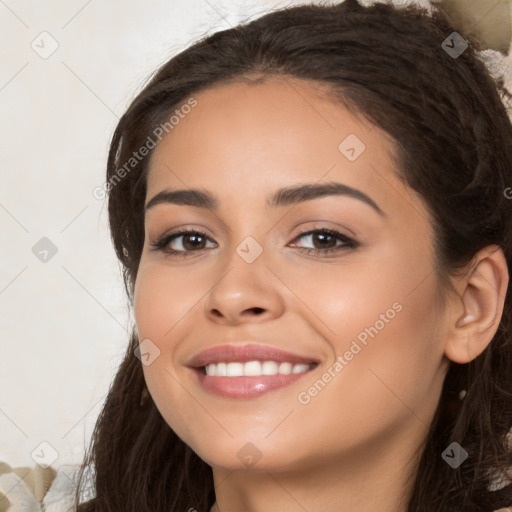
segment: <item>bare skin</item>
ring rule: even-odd
[[[211,512],[300,512],[306,511],[405,512],[420,450],[435,411],[450,362],[465,363],[482,353],[499,326],[508,279],[506,261],[497,246],[481,251],[465,275],[453,280],[457,292],[442,302],[434,265],[432,224],[422,199],[396,177],[392,141],[379,129],[336,104],[312,83],[271,79],[260,85],[229,84],[196,94],[197,106],[161,141],[152,156],[146,202],[162,190],[203,189],[216,196],[220,207],[214,211],[191,205],[159,204],[146,211],[144,248],[136,282],[134,310],[140,340],[151,339],[161,354],[143,370],[149,391],[166,422],[213,470],[217,498]],[[204,349],[221,344],[241,345],[248,342],[259,343],[320,360],[318,366],[295,383],[250,399],[225,398],[208,393],[198,384],[186,362]],[[278,207],[267,206],[267,199],[284,186],[339,182],[367,194],[383,213],[356,197],[332,195]],[[188,257],[174,256],[150,247],[160,236],[187,228],[205,233],[198,240],[184,234],[169,242],[166,248],[188,253]],[[366,147],[352,162],[338,146],[350,134],[355,134]],[[252,263],[245,261],[235,249],[250,236],[263,250]],[[323,228],[335,230],[357,242],[358,246],[345,245],[344,240],[300,233]],[[345,355],[372,325],[378,331],[349,359]],[[239,453],[242,448],[252,450],[254,464],[248,465]],[[347,363],[340,371],[333,369],[338,355]],[[310,389],[319,379],[326,385],[316,392]],[[326,253],[326,247],[339,249]]]

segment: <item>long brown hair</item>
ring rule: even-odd
[[[459,55],[450,54],[443,42],[456,30],[444,14],[411,5],[400,7],[379,3],[364,7],[355,0],[347,0],[337,5],[306,5],[274,11],[251,22],[203,38],[164,64],[135,98],[119,122],[112,139],[107,165],[108,210],[112,241],[122,268],[127,297],[133,307],[133,291],[144,241],[144,206],[149,156],[126,168],[134,151],[154,140],[157,128],[168,122],[170,114],[201,90],[225,83],[275,75],[316,81],[331,88],[333,100],[362,115],[391,135],[395,142],[400,177],[423,197],[435,221],[437,266],[443,285],[483,247],[496,243],[503,249],[512,276],[512,126],[503,102],[506,92],[501,82],[492,79],[476,51],[480,49],[478,41],[458,32],[470,45]],[[509,285],[499,329],[484,352],[468,364],[451,363],[416,473],[407,512],[489,511],[512,505],[512,485],[495,485],[496,476],[512,467],[512,447],[506,440],[512,426],[512,293]],[[208,512],[215,500],[212,470],[170,428],[158,411],[145,386],[141,362],[133,355],[139,341],[133,330],[124,359],[111,385],[79,475],[76,497],[78,512],[181,512],[191,509]],[[455,440],[471,455],[462,465],[453,470],[440,455]],[[78,506],[87,474],[94,478],[94,497]],[[463,388],[468,394],[462,401],[458,395]]]

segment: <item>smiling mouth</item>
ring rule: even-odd
[[[252,399],[290,386],[309,375],[320,363],[301,364],[294,364],[290,362],[262,361],[248,361],[246,362],[227,362],[211,363],[205,366],[192,368],[197,379],[199,386],[208,393],[229,399]]]

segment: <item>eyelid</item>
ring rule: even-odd
[[[316,231],[330,231],[336,233],[345,237],[349,239],[353,238],[355,236],[352,231],[350,235],[345,233],[338,228],[330,227],[326,225],[314,225],[313,227],[301,228],[300,227],[299,232],[294,239],[304,234],[309,234]]]
[[[212,239],[214,235],[212,235],[211,230],[199,224],[183,224],[167,230],[163,231],[161,235],[156,235],[153,237],[149,237],[156,241],[175,235],[191,232],[201,234],[208,237]]]

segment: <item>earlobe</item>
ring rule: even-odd
[[[501,321],[509,278],[507,263],[501,248],[493,245],[479,251],[473,260],[470,269],[464,276],[458,285],[459,294],[457,304],[457,313],[453,315],[455,319],[452,326],[450,326],[445,346],[445,354],[451,361],[461,364],[466,364],[480,355],[493,339]]]

